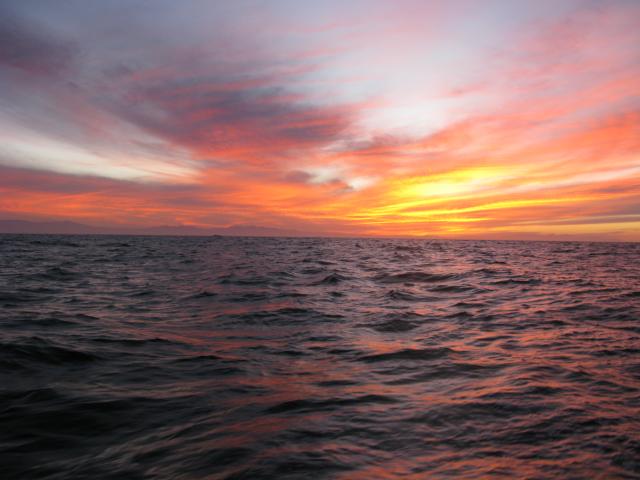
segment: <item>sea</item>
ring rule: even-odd
[[[640,479],[640,244],[402,239],[1,235],[0,240],[0,479],[479,479]]]

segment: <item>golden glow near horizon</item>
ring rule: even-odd
[[[12,29],[0,32],[5,53],[0,53],[0,218],[61,219],[101,225],[187,225],[202,226],[255,225],[323,235],[404,235],[489,238],[556,238],[640,240],[640,55],[640,3],[621,0],[599,5],[577,0],[548,3],[497,1],[488,6],[435,2],[315,2],[295,4],[278,0],[266,5],[204,5],[196,11],[193,6],[160,1],[147,12],[131,10],[130,22],[144,26],[135,34],[90,36],[84,24],[109,33],[120,20],[110,11],[78,4],[78,13],[61,18],[49,4],[27,8],[16,1],[0,8],[0,13],[14,19]]]

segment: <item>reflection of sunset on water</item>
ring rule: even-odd
[[[227,478],[301,478],[317,474],[338,479],[522,476],[589,477],[596,470],[606,479],[635,475],[638,439],[637,375],[639,295],[638,244],[611,243],[349,239],[59,236],[5,235],[0,243],[2,267],[9,281],[0,291],[6,315],[0,361],[9,366],[5,383],[17,392],[6,394],[7,414],[0,414],[11,442],[27,442],[4,468],[17,478],[26,470],[21,458],[55,472],[80,471],[98,478],[113,470],[141,476],[160,470],[166,477],[212,474]],[[64,451],[37,444],[43,436],[68,443]]]

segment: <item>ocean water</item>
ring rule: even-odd
[[[0,235],[0,477],[4,479],[337,479],[514,478],[549,479],[640,478],[640,244],[337,239],[216,238]]]

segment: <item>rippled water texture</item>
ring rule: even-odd
[[[1,236],[0,241],[0,449],[2,478],[216,479],[309,478],[366,479],[407,478],[640,478],[640,244],[388,240],[33,236]]]

